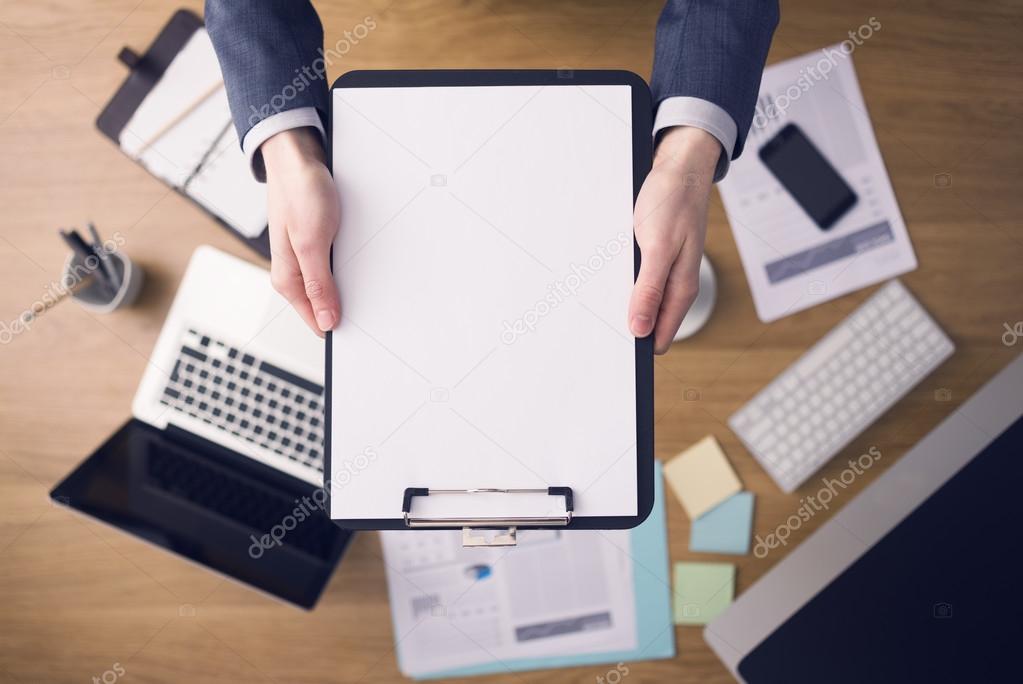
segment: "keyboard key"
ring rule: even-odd
[[[323,388],[318,385],[278,367],[264,361],[260,365],[260,370],[271,374],[291,384],[302,388],[317,395],[322,394]]]

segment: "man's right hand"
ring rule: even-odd
[[[268,213],[271,256],[271,280],[274,288],[286,298],[312,329],[320,335],[336,326],[340,318],[339,296],[330,269],[330,248],[339,226],[340,209],[337,189],[325,164],[323,147],[317,131],[309,127],[281,132],[266,140],[260,148],[266,168],[268,195]]]

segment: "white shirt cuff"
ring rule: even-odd
[[[272,136],[284,131],[304,127],[312,127],[319,131],[322,140],[326,139],[325,132],[317,111],[314,107],[301,107],[272,115],[262,120],[249,129],[242,142],[242,149],[247,158],[254,177],[261,182],[265,182],[266,176],[264,163],[260,150],[261,145]]]
[[[721,180],[727,173],[737,137],[737,125],[729,114],[716,104],[699,98],[678,96],[667,98],[660,103],[656,114],[653,133],[655,140],[661,131],[667,128],[677,126],[693,126],[706,131],[715,137],[723,147],[715,171],[714,182]]]

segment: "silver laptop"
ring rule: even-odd
[[[193,254],[131,407],[136,418],[160,429],[173,425],[319,487],[323,481],[323,341],[312,332],[284,298],[273,290],[266,270],[208,246],[200,246]]]

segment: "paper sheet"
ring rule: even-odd
[[[121,133],[120,144],[123,151],[165,182],[181,190],[247,237],[257,237],[267,225],[265,186],[255,181],[240,147],[232,121],[225,88],[221,88],[202,102],[194,111],[143,150],[144,145],[169,122],[222,79],[220,68],[211,42],[204,28],[196,31],[137,109]]]
[[[764,71],[756,113],[743,156],[732,164],[728,175],[718,186],[741,257],[759,319],[766,323],[916,268],[917,262],[874,133],[850,57],[837,45],[770,66]],[[830,229],[824,232],[808,217],[760,160],[758,150],[788,123],[795,123],[855,190],[860,201]]]
[[[716,439],[712,436],[707,436],[668,462],[664,467],[664,475],[691,520],[694,520],[726,499],[741,490],[741,483],[731,466]]]
[[[381,532],[400,667],[407,676],[419,676],[442,670],[515,659],[636,649],[636,621],[631,558],[622,550],[629,548],[629,532],[551,531],[521,531],[517,548],[462,549],[460,533],[447,531]]]
[[[334,247],[334,272],[341,296],[342,321],[332,335],[332,470],[343,473],[368,448],[376,457],[354,476],[330,483],[332,518],[399,519],[405,487],[444,489],[573,487],[577,516],[625,516],[637,513],[635,350],[627,325],[627,304],[633,281],[631,89],[625,86],[495,86],[452,88],[371,88],[334,90],[333,167],[341,198],[342,227]],[[531,517],[564,513],[562,498],[539,495],[430,496],[415,499],[413,514],[427,517],[516,515]]]

